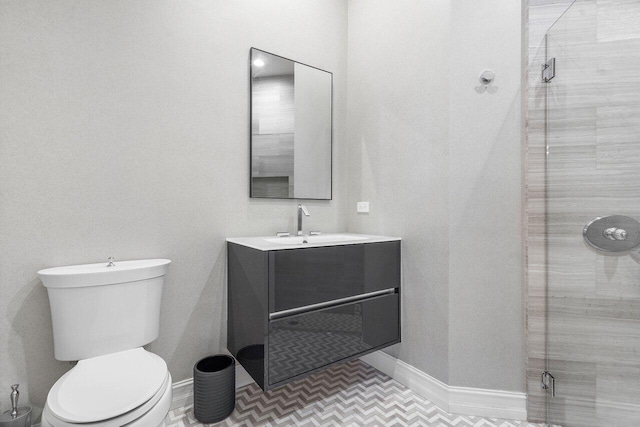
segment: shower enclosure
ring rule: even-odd
[[[540,381],[546,389],[546,415],[548,423],[566,426],[640,426],[640,247],[635,249],[640,230],[635,220],[640,220],[640,0],[577,0],[547,32],[545,45],[538,56],[545,69],[538,76],[544,94],[543,121],[546,149],[544,200],[544,226],[546,258],[545,336],[546,360]],[[587,231],[586,226],[596,219],[609,216],[614,218],[596,221]]]

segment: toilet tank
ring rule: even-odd
[[[153,341],[158,337],[161,300],[164,279],[170,260],[166,259],[140,260],[114,262],[113,266],[107,267],[107,263],[91,264],[51,268],[39,271],[39,275],[48,292],[52,321],[55,358],[64,361],[85,359],[140,347]]]

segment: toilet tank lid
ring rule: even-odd
[[[56,417],[72,423],[85,423],[96,422],[119,416],[143,404],[153,397],[162,386],[167,374],[167,366],[162,358],[141,348],[137,348],[113,354],[82,360],[54,384],[47,397],[47,404]]]
[[[107,285],[149,279],[165,275],[171,261],[167,259],[143,259],[145,260],[114,261],[115,266],[107,267],[108,262],[99,263],[58,267],[44,269],[37,272],[46,288],[66,288],[96,286]]]

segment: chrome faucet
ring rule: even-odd
[[[302,214],[304,213],[305,216],[310,216],[309,212],[308,211],[304,205],[298,204],[298,214],[297,231],[296,235],[299,236],[303,235],[302,230]]]

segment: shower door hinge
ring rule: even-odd
[[[555,392],[555,378],[547,371],[543,371],[545,372],[542,372],[541,382],[541,386],[543,390],[547,390],[551,393],[551,397],[555,397],[556,393]]]
[[[549,61],[542,66],[542,82],[547,83],[551,81],[555,76],[555,58],[551,58]]]

